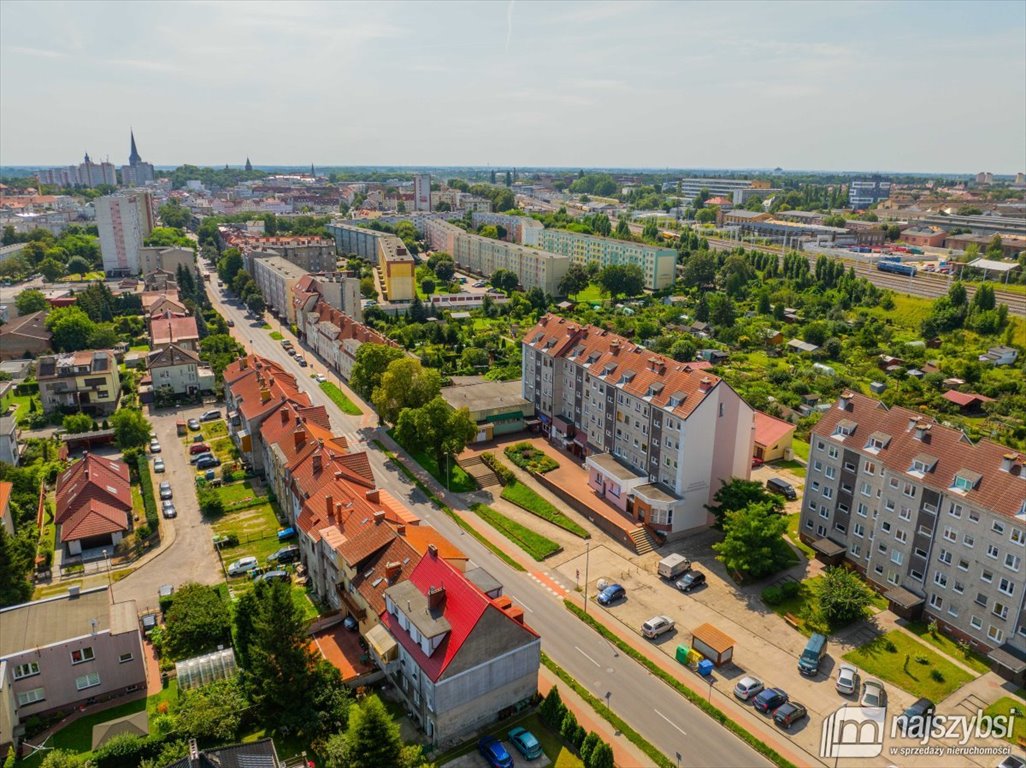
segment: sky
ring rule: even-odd
[[[92,158],[126,164],[132,127],[143,159],[158,165],[197,164],[316,165],[439,165],[682,168],[767,168],[868,171],[1015,173],[1026,169],[1026,2],[633,2],[374,2],[4,2],[0,3],[0,165],[73,164],[88,150]]]

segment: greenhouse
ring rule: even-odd
[[[175,666],[179,689],[186,690],[202,686],[215,681],[225,679],[235,675],[237,670],[236,661],[233,649],[227,648],[204,655],[177,662]]]

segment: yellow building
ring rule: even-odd
[[[121,392],[119,373],[114,353],[109,350],[84,350],[74,352],[43,356],[37,360],[37,373],[41,402],[45,412],[60,410],[67,412],[79,411],[94,415],[110,415],[116,408]]]
[[[378,268],[386,299],[391,302],[412,301],[415,297],[415,262],[400,239],[396,237],[384,237],[378,239]]]

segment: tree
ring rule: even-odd
[[[573,296],[587,288],[590,282],[590,276],[585,265],[576,262],[572,262],[557,288],[560,294],[566,296]]]
[[[1001,237],[999,234],[994,234],[989,242],[986,251],[986,256],[1000,258],[1003,254],[1003,245]]]
[[[727,513],[723,524],[724,536],[723,540],[712,545],[717,557],[729,571],[745,574],[756,580],[775,571],[788,558],[789,550],[781,537],[787,529],[787,521],[785,517],[775,512],[772,505],[767,502],[749,504],[744,508]]]
[[[185,692],[182,696],[176,709],[178,729],[193,738],[221,743],[230,743],[236,740],[243,713],[248,706],[248,702],[239,679],[233,677],[214,681]]]
[[[45,310],[49,306],[44,295],[41,291],[31,289],[22,292],[18,294],[15,300],[15,304],[19,315],[26,315],[31,313]]]
[[[709,208],[702,208],[695,213],[695,220],[699,223],[705,224],[708,223],[714,223],[716,220],[716,210]]]
[[[38,267],[39,272],[43,275],[44,279],[49,282],[54,282],[60,277],[64,275],[66,271],[65,265],[60,261],[52,256],[48,256],[42,260]]]
[[[68,274],[84,274],[91,271],[92,265],[87,260],[80,256],[73,256],[68,262],[66,267]]]
[[[705,507],[713,513],[720,526],[728,513],[743,509],[752,504],[768,504],[774,513],[783,512],[783,504],[780,497],[767,491],[764,485],[760,482],[735,478],[728,482],[724,482],[714,495],[712,500],[716,503]]]
[[[191,214],[188,209],[183,206],[176,200],[173,199],[158,208],[158,214],[163,224],[167,227],[179,229],[183,229],[188,226],[191,220]]]
[[[772,309],[769,294],[765,292],[761,292],[758,297],[757,310],[760,315],[767,315],[771,314]]]
[[[372,401],[380,417],[388,423],[395,424],[402,410],[406,408],[418,408],[431,400],[439,394],[441,386],[441,375],[437,370],[423,367],[419,360],[406,356],[391,362],[381,378],[379,386],[372,393]]]
[[[978,288],[973,297],[972,306],[975,310],[993,310],[996,306],[996,301],[994,289],[991,285],[985,284],[981,284]]]
[[[709,322],[710,310],[708,294],[703,292],[700,296],[699,300],[696,306],[695,315],[696,320],[700,322]]]
[[[40,768],[78,768],[81,764],[79,757],[71,751],[60,749],[54,749],[47,752],[40,764]]]
[[[329,768],[379,768],[383,766],[399,766],[403,747],[398,725],[392,720],[384,706],[375,694],[367,697],[358,705],[353,705],[350,710],[348,727],[345,734],[344,762],[328,762]]]
[[[403,350],[397,347],[372,343],[361,344],[357,351],[349,383],[352,389],[365,400],[370,400],[375,389],[379,386],[381,378],[391,363],[405,356]]]
[[[243,267],[243,262],[241,252],[236,248],[228,248],[218,263],[217,269],[219,277],[226,283],[231,283],[239,272]]]
[[[89,415],[82,413],[77,413],[73,414],[69,414],[63,417],[62,424],[63,429],[72,434],[77,434],[90,431],[93,425],[93,419]]]
[[[190,239],[179,229],[168,227],[156,227],[144,241],[144,246],[177,247],[182,247],[195,249],[194,242]]]
[[[435,274],[440,281],[447,283],[452,280],[455,275],[455,264],[451,257],[450,258],[438,260],[433,268]]]
[[[199,490],[197,495],[200,509],[205,516],[210,517],[219,517],[224,513],[225,509],[223,498],[215,489],[203,487]]]
[[[557,729],[561,723],[566,711],[566,706],[562,703],[560,694],[557,686],[553,685],[548,693],[543,700],[539,708],[539,716],[543,723],[553,730]]]
[[[33,587],[27,577],[32,564],[35,551],[35,541],[31,538],[32,528],[26,525],[18,530],[16,535],[9,534],[4,526],[0,524],[0,607],[20,604],[30,599]]]
[[[173,660],[187,658],[216,650],[217,646],[229,644],[231,639],[231,622],[228,604],[214,587],[194,583],[186,583],[177,589],[172,603],[166,614],[165,645]]]
[[[95,329],[95,324],[82,309],[73,306],[55,308],[46,318],[45,325],[52,335],[51,343],[55,350],[64,352],[88,349],[91,335]]]
[[[515,290],[519,283],[519,278],[514,272],[504,269],[499,269],[494,272],[490,281],[492,286],[507,293],[508,294]]]
[[[862,618],[872,601],[874,593],[856,574],[842,567],[832,567],[826,569],[817,589],[819,604],[824,617],[831,627],[838,627]]]
[[[710,301],[710,313],[709,311],[710,322],[716,327],[721,330],[733,327],[736,317],[733,301],[726,294],[713,294]]]
[[[259,290],[256,290],[249,293],[245,299],[247,308],[252,312],[259,315],[262,315],[266,308],[265,300]]]
[[[619,217],[615,231],[615,236],[617,239],[628,240],[632,239],[628,221],[623,217]]]
[[[111,418],[111,423],[115,433],[115,442],[122,451],[135,447],[142,447],[148,443],[151,430],[151,425],[140,410],[132,408],[119,408]]]
[[[644,289],[644,274],[641,268],[635,264],[620,265],[612,264],[603,268],[598,275],[598,282],[603,292],[609,294],[614,303],[618,296],[635,296],[641,294]]]
[[[78,293],[75,305],[88,315],[92,321],[97,323],[114,320],[115,310],[117,300],[109,287],[103,283],[94,283]]]
[[[395,433],[398,441],[411,451],[423,451],[432,455],[440,467],[447,457],[458,455],[477,434],[477,424],[470,418],[468,408],[454,409],[438,394],[423,406],[406,408],[399,415]]]
[[[608,743],[601,741],[595,747],[591,753],[587,764],[587,768],[614,768],[614,760],[612,748]]]
[[[686,286],[696,288],[713,283],[716,277],[717,267],[717,258],[708,251],[698,251],[690,256],[683,264],[682,280]]]
[[[420,286],[422,291],[426,296],[430,296],[435,291],[436,287],[435,280],[429,277],[425,277],[421,282]]]
[[[508,169],[505,174],[505,187],[511,187],[512,183],[512,178],[511,173]]]
[[[592,753],[601,740],[598,735],[593,732],[589,732],[585,738],[580,748],[580,756],[582,761],[586,766],[589,765],[589,759]]]

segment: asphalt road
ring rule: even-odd
[[[315,405],[325,405],[336,433],[344,434],[355,449],[366,449],[378,483],[461,548],[477,564],[485,568],[504,585],[505,593],[525,608],[528,623],[542,635],[543,650],[598,698],[607,699],[612,709],[673,761],[677,752],[681,753],[680,767],[737,768],[772,764],[723,728],[634,661],[622,655],[595,632],[584,627],[568,613],[556,597],[527,574],[511,569],[434,507],[370,442],[376,434],[375,416],[359,417],[342,414],[311,378],[312,373],[325,373],[332,382],[339,380],[319,362],[311,349],[304,353],[312,367],[301,368],[266,331],[245,317],[244,309],[226,304],[212,275],[209,292],[216,308],[227,318],[235,321],[234,335],[252,352],[276,361],[297,377]],[[275,321],[271,321],[273,329],[279,330]]]

